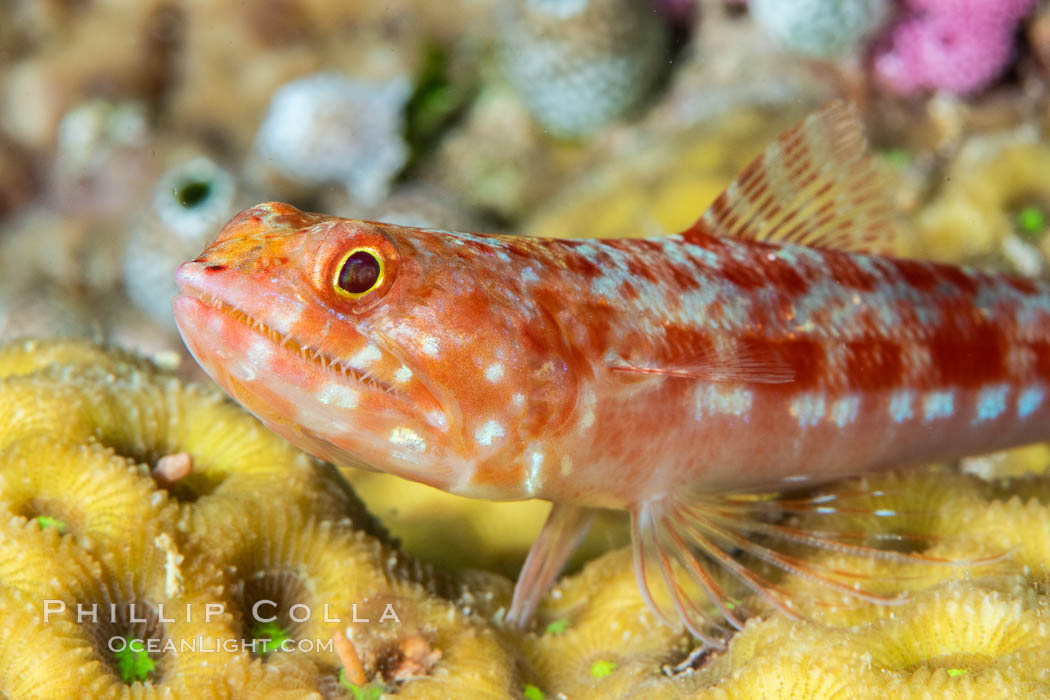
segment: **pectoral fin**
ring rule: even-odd
[[[804,552],[808,548],[887,562],[974,566],[998,562],[1003,555],[968,561],[940,558],[918,551],[933,544],[936,537],[909,531],[908,519],[929,514],[900,512],[889,506],[896,500],[886,491],[860,488],[849,491],[790,497],[769,493],[715,495],[685,492],[642,504],[631,513],[635,574],[647,605],[661,619],[675,628],[680,623],[709,646],[723,646],[726,638],[763,604],[792,618],[805,617],[798,588],[777,580],[785,574],[816,584],[805,597],[808,603],[828,591],[879,604],[903,603],[907,598],[866,588],[876,577],[863,567],[823,566]],[[883,531],[874,526],[852,529],[842,524],[863,519],[900,521]],[[830,527],[797,524],[794,519],[805,514],[803,521],[830,520]],[[897,551],[902,545],[917,549],[911,552]]]
[[[712,349],[699,350],[691,355],[685,354],[671,363],[661,365],[647,364],[619,364],[609,367],[613,372],[656,375],[708,381],[719,381],[760,384],[779,384],[793,382],[794,372],[792,366],[776,353],[775,344],[741,341],[736,342],[731,351],[719,351]]]

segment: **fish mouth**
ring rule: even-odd
[[[335,373],[346,380],[375,391],[381,391],[396,398],[403,398],[395,386],[376,377],[367,371],[354,367],[346,362],[325,353],[320,348],[313,348],[278,330],[225,301],[198,288],[190,286],[183,286],[179,296],[194,299],[225,317],[235,321],[257,335],[267,338],[278,347],[296,355],[301,359],[328,372]]]

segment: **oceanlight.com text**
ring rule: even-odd
[[[269,638],[239,639],[229,638],[219,639],[199,637],[176,640],[151,638],[143,639],[112,636],[107,643],[109,650],[114,653],[121,653],[127,650],[140,653],[144,651],[150,654],[170,653],[209,653],[222,652],[235,654],[247,651],[256,655],[277,651],[287,652],[296,651],[308,653],[319,651],[334,652],[333,640],[285,639],[278,641]]]

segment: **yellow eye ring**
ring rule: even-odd
[[[335,291],[342,297],[352,299],[358,299],[370,293],[382,285],[385,275],[385,267],[381,253],[373,248],[363,247],[357,247],[347,252],[341,259],[336,268],[333,284]]]

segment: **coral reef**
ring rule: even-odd
[[[54,164],[50,177],[58,206],[64,210],[88,213],[93,217],[115,216],[136,205],[154,174],[147,154],[151,135],[144,104],[136,101],[116,102],[94,97],[75,105],[62,118],[57,128],[57,140]]]
[[[177,28],[182,15],[173,3],[152,0],[138,3],[114,2],[88,6],[78,5],[37,13],[38,35],[23,37],[23,48],[48,47],[45,51],[19,53],[0,79],[0,129],[29,149],[43,149],[53,146],[57,137],[57,126],[64,115],[84,98],[96,96],[121,97],[138,97],[154,101],[172,80],[172,54],[181,35]],[[31,3],[51,6],[57,3]]]
[[[890,475],[840,485],[838,493],[870,493],[905,512],[901,519],[880,520],[868,514],[861,523],[844,514],[837,519],[811,515],[823,529],[848,531],[861,528],[872,534],[918,533],[934,545],[930,550],[957,562],[987,558],[983,564],[898,564],[885,560],[849,561],[845,554],[798,553],[827,571],[848,570],[864,574],[863,586],[910,591],[908,598],[896,605],[865,604],[850,596],[831,597],[817,584],[795,576],[784,579],[782,591],[791,595],[806,620],[764,615],[749,620],[724,651],[694,649],[652,619],[634,585],[629,552],[617,550],[588,565],[581,574],[563,580],[541,606],[535,631],[521,642],[540,690],[575,697],[773,698],[980,697],[984,693],[1021,697],[1050,691],[1050,676],[1042,666],[1050,655],[1047,589],[1050,559],[1042,538],[1025,535],[1050,528],[1050,501],[1036,497],[997,496],[987,482],[937,469]],[[741,592],[740,606],[756,604]]]
[[[572,0],[568,2],[545,0],[508,0],[504,3],[502,28],[504,65],[508,76],[524,99],[533,115],[546,129],[563,136],[580,136],[593,131],[634,110],[649,96],[667,64],[669,49],[669,27],[647,0]]]
[[[739,606],[760,611],[723,651],[705,650],[653,618],[637,594],[621,516],[597,522],[568,576],[544,602],[534,627],[521,635],[500,624],[510,581],[465,569],[478,566],[513,578],[547,511],[543,503],[498,504],[458,498],[381,474],[338,472],[291,449],[212,390],[181,383],[197,369],[170,330],[171,267],[199,252],[227,215],[245,204],[282,197],[314,211],[445,228],[581,236],[671,233],[690,224],[753,155],[795,118],[844,91],[858,102],[875,142],[895,168],[901,214],[917,233],[910,254],[1045,276],[1050,252],[1050,8],[1045,0],[916,0],[699,2],[690,0],[515,0],[462,2],[340,0],[12,2],[0,27],[0,616],[0,691],[8,697],[134,697],[526,697],[1040,697],[1050,694],[1047,621],[1050,448],[1044,444],[963,460],[958,467],[843,483],[836,490],[882,489],[901,516],[845,518],[833,524],[949,559],[1007,558],[987,566],[896,564],[799,549],[813,565],[860,572],[864,589],[909,594],[900,605],[877,606],[835,596],[796,576],[777,579],[811,621],[788,620],[737,590]],[[163,623],[157,614],[77,621],[77,602],[226,607],[207,624]],[[400,625],[291,620],[291,605],[323,601],[375,616],[371,604],[389,600],[402,613]],[[110,652],[100,638],[179,638],[200,635],[234,645],[212,653]],[[353,650],[273,649],[259,640],[340,636]],[[1,345],[18,336],[84,336],[149,353],[153,360],[91,343],[50,340]],[[868,90],[843,80],[852,53],[888,90]],[[257,625],[249,608],[264,597],[281,601],[276,621]],[[280,117],[280,97],[305,87],[298,99],[312,117]],[[67,605],[44,623],[40,602],[45,595]],[[846,61],[785,60],[784,50],[818,58],[845,54]],[[898,10],[880,40],[874,33],[891,3]]]
[[[757,152],[757,145],[779,132],[781,125],[792,121],[791,114],[772,120],[761,110],[745,109],[733,112],[731,117],[688,129],[669,138],[650,138],[606,168],[596,169],[534,214],[522,227],[528,235],[601,238],[670,234],[687,228]]]
[[[493,212],[507,219],[517,219],[523,216],[552,191],[558,167],[555,162],[564,153],[543,148],[543,136],[515,93],[509,87],[490,87],[482,90],[461,123],[455,126],[437,149],[433,171],[436,180],[476,210]]]
[[[864,577],[864,588],[908,593],[897,605],[878,605],[830,592],[808,579],[783,574],[779,585],[805,619],[772,614],[743,590],[733,590],[735,604],[759,611],[722,651],[693,647],[688,636],[658,622],[646,607],[635,582],[629,549],[614,549],[560,582],[542,603],[532,628],[520,634],[500,624],[511,592],[508,580],[479,572],[441,573],[399,552],[335,470],[292,449],[211,390],[188,387],[143,358],[80,341],[27,341],[0,347],[0,633],[0,690],[10,697],[65,697],[76,691],[95,697],[376,697],[385,692],[411,698],[478,697],[826,698],[1032,696],[1050,692],[1049,548],[1040,534],[1050,529],[1050,489],[1046,475],[995,483],[942,468],[892,473],[830,486],[832,494],[854,499],[856,507],[833,515],[806,513],[801,526],[868,533],[943,557],[949,563],[901,562],[819,550],[795,553],[828,570],[850,570]],[[897,517],[874,517],[875,508],[896,508]],[[104,612],[94,617],[77,612],[94,604]]]
[[[511,658],[494,631],[481,620],[509,595],[507,583],[483,576],[455,579],[419,565],[392,549],[385,535],[334,469],[296,452],[214,392],[187,387],[143,359],[78,341],[29,341],[0,349],[0,521],[0,613],[6,616],[0,690],[12,697],[69,697],[77,688],[93,697],[277,697],[286,692],[298,697],[342,697],[337,657],[325,644],[336,630],[349,629],[372,682],[417,697],[505,697],[515,682]],[[179,454],[190,469],[172,484],[157,477],[167,455]],[[269,627],[252,618],[255,604],[273,600],[275,619]],[[266,646],[280,632],[280,640],[305,641],[286,653]],[[137,654],[113,640],[155,641]],[[94,617],[78,615],[78,608],[97,604],[105,612]],[[306,624],[294,621],[304,605],[313,613]],[[16,629],[32,639],[14,645],[9,635]],[[418,657],[412,649],[422,643],[436,650]],[[440,656],[440,680],[432,679],[431,667]],[[55,672],[67,666],[77,673]]]
[[[407,160],[409,153],[402,136],[402,112],[411,94],[411,85],[406,78],[396,78],[384,83],[365,82],[333,73],[319,73],[294,80],[281,87],[274,95],[257,137],[257,148],[262,158],[287,177],[307,183],[334,181],[344,183],[353,196],[368,204],[375,204],[386,195],[391,181]]]
[[[163,174],[154,187],[152,205],[128,236],[123,253],[124,284],[131,299],[156,321],[174,328],[170,310],[171,301],[178,291],[173,279],[174,269],[180,263],[195,256],[214,235],[214,231],[234,214],[239,202],[236,182],[232,174],[207,157],[197,156],[176,165]]]
[[[890,16],[893,9],[890,0],[864,0],[857,2],[841,2],[837,0],[807,0],[787,3],[776,0],[750,0],[749,9],[756,22],[782,46],[794,52],[812,57],[829,58],[856,49],[861,41],[874,35]]]
[[[1014,55],[1015,35],[1018,23],[1034,6],[1034,0],[1007,0],[988,2],[980,0],[905,0],[906,10],[881,46],[876,49],[873,64],[876,77],[898,93],[906,95],[925,89],[938,89],[961,94],[970,93],[985,87],[1003,72]]]
[[[1050,210],[1050,188],[1046,175],[1050,170],[1050,147],[1031,130],[1023,129],[999,134],[988,134],[970,139],[945,169],[943,188],[914,217],[919,244],[924,255],[940,261],[995,262],[1026,274],[1040,274],[1050,247],[1045,224],[1039,224]]]

